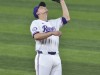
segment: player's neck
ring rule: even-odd
[[[39,17],[40,20],[47,21],[47,17]]]

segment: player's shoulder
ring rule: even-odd
[[[38,23],[40,21],[38,20],[33,20],[32,23]]]
[[[63,17],[58,17],[60,18],[52,19],[48,20],[49,22],[54,24],[60,22],[62,18]]]
[[[59,17],[59,18],[47,20],[50,22],[56,22],[62,19],[62,17]]]
[[[37,19],[38,20],[33,20],[31,24],[31,26],[36,25],[40,24],[39,23],[39,20]]]

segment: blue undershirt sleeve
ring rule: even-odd
[[[62,18],[62,22],[63,24],[67,24],[68,21],[63,17]]]

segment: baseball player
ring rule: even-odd
[[[36,8],[35,6],[33,12],[35,18],[38,18],[32,22],[30,28],[31,33],[33,38],[35,39],[36,43],[36,49],[35,49],[37,53],[36,57],[35,58],[35,65],[36,75],[62,75],[62,71],[61,60],[59,54],[59,48],[58,50],[59,44],[59,37],[61,36],[61,32],[58,30],[67,23],[69,23],[67,22],[71,19],[70,18],[67,6],[66,5],[64,0],[60,0],[60,2],[62,9],[62,17],[60,17],[56,19],[47,20],[48,12],[48,8],[47,10],[45,2],[40,2],[38,6],[37,4]],[[54,13],[52,16],[56,14],[58,13]]]

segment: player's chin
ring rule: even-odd
[[[48,14],[48,11],[45,11],[46,14]]]
[[[44,14],[47,15],[48,15],[48,11],[45,11]]]
[[[46,15],[48,15],[48,12],[46,12]]]

